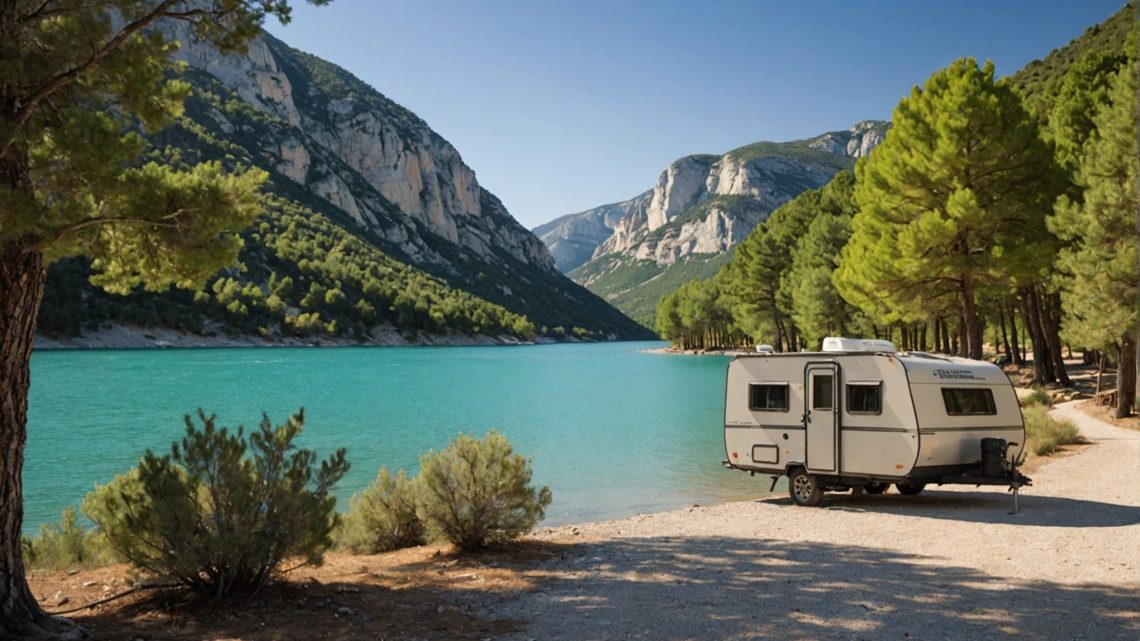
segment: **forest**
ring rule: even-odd
[[[992,63],[963,58],[934,74],[897,104],[887,138],[873,153],[820,189],[808,191],[782,206],[737,246],[733,259],[708,281],[693,280],[658,302],[655,328],[678,349],[712,349],[770,343],[777,352],[819,348],[824,335],[873,336],[892,340],[905,350],[931,350],[981,359],[984,345],[995,346],[1003,358],[1020,365],[1032,360],[1036,383],[1070,385],[1063,358],[1074,350],[1118,369],[1117,414],[1129,415],[1135,399],[1136,335],[1140,331],[1138,233],[1135,23],[1127,7],[1110,20],[1011,77],[996,79]]]

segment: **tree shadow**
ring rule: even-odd
[[[721,537],[661,538],[615,540],[567,546],[559,557],[536,565],[536,588],[489,603],[487,596],[452,590],[445,598],[476,616],[530,621],[526,627],[503,638],[587,641],[594,639],[775,639],[847,640],[908,639],[1095,639],[1107,641],[1140,639],[1140,607],[1135,586],[1078,585],[1008,580],[968,568],[927,565],[921,557],[870,548]]]
[[[402,639],[474,641],[499,637],[520,626],[517,622],[507,619],[478,619],[445,602],[441,596],[449,586],[420,584],[402,588],[357,580],[323,583],[313,580],[295,580],[272,585],[251,599],[216,605],[188,605],[185,596],[176,593],[147,595],[113,608],[103,608],[94,612],[69,615],[100,641],[192,641],[207,640],[278,641],[335,641],[357,639]]]
[[[1012,494],[1000,489],[992,492],[956,492],[952,490],[927,489],[919,496],[903,496],[895,494],[873,495],[825,494],[822,509],[881,513],[956,521],[1041,527],[1078,528],[1103,528],[1124,527],[1140,524],[1140,507],[1080,499],[1039,495],[1023,491],[1019,498],[1019,510],[1015,514]],[[765,497],[762,502],[783,505],[792,505],[788,497]]]

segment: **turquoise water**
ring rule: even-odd
[[[276,425],[303,405],[308,419],[300,444],[326,456],[339,446],[346,446],[352,469],[336,489],[340,505],[374,478],[381,465],[415,472],[420,453],[444,447],[456,433],[497,429],[509,437],[516,451],[533,458],[535,482],[551,486],[555,498],[547,513],[547,524],[595,520],[762,494],[767,483],[721,468],[725,357],[688,357],[644,352],[660,343],[601,343],[502,347],[394,347],[69,351],[34,353],[25,482],[25,532],[36,531],[41,523],[57,521],[64,506],[78,504],[95,483],[103,483],[135,464],[146,448],[164,452],[184,432],[183,416],[201,407],[218,415],[220,424],[255,426],[266,411]]]

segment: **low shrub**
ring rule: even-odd
[[[381,468],[377,477],[366,489],[352,497],[349,510],[338,530],[338,545],[354,552],[370,554],[419,545],[426,542],[424,524],[416,514],[416,498],[412,480],[408,479],[403,469],[393,476],[386,468]]]
[[[68,568],[87,568],[104,566],[119,561],[106,538],[100,530],[84,526],[79,520],[74,507],[68,506],[62,513],[59,523],[42,525],[38,536],[23,539],[25,566],[39,569],[58,570]]]
[[[1023,407],[1028,407],[1033,405],[1052,406],[1052,396],[1040,385],[1034,387],[1032,393],[1022,398],[1021,403]]]
[[[1076,426],[1070,421],[1066,420],[1058,421],[1048,415],[1048,408],[1043,405],[1036,404],[1026,407],[1023,411],[1025,422],[1027,445],[1030,451],[1042,456],[1052,454],[1061,445],[1080,443],[1083,441]]]
[[[440,452],[430,452],[420,458],[420,474],[416,481],[417,511],[433,540],[447,540],[463,551],[477,550],[487,544],[509,540],[530,529],[543,518],[545,507],[551,503],[552,496],[548,486],[537,489],[531,486],[532,469],[529,460],[514,453],[507,438],[492,430],[482,440],[461,434]]]
[[[266,415],[258,428],[246,437],[241,427],[233,434],[199,410],[200,428],[186,415],[186,437],[172,445],[171,453],[159,456],[148,450],[137,467],[92,491],[84,500],[83,511],[98,524],[117,553],[141,569],[178,582],[203,597],[217,599],[251,593],[275,577],[282,560],[299,556],[305,563],[318,564],[331,542],[330,534],[337,521],[330,489],[349,469],[343,448],[318,465],[315,453],[292,444],[305,425],[303,409],[282,425],[274,428]]]

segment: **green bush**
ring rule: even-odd
[[[481,440],[461,434],[440,452],[430,452],[420,458],[421,472],[416,482],[417,496],[417,512],[427,527],[432,539],[447,540],[463,551],[472,551],[490,543],[509,540],[530,529],[544,517],[544,508],[550,504],[552,496],[548,486],[537,490],[530,485],[532,473],[529,460],[514,453],[506,437],[492,430]]]
[[[292,444],[305,425],[303,410],[275,429],[265,415],[259,427],[246,438],[240,426],[234,434],[215,426],[215,418],[200,411],[201,429],[186,415],[186,437],[172,445],[171,453],[159,457],[148,450],[137,467],[87,495],[82,510],[98,524],[117,553],[143,570],[177,581],[203,597],[218,599],[251,593],[274,578],[283,559],[297,557],[316,565],[331,542],[330,534],[337,521],[330,489],[349,469],[343,448],[317,466],[316,454]]]
[[[1027,445],[1031,452],[1042,456],[1052,454],[1062,445],[1079,443],[1083,442],[1076,426],[1070,421],[1066,420],[1058,421],[1049,416],[1047,406],[1037,404],[1029,406],[1023,410],[1025,422]]]
[[[386,468],[381,468],[377,478],[363,491],[353,496],[350,502],[350,509],[338,531],[338,545],[356,552],[369,554],[425,544],[425,527],[417,515],[413,482],[408,479],[403,469],[396,476],[391,475]]]
[[[86,527],[80,523],[73,507],[69,506],[62,512],[60,522],[56,524],[43,524],[39,535],[24,539],[24,560],[26,566],[41,569],[58,570],[66,568],[84,568],[97,567],[113,563],[118,560],[103,533],[96,529]]]
[[[1041,386],[1035,386],[1032,393],[1023,398],[1021,401],[1022,406],[1026,407],[1034,405],[1040,405],[1048,407],[1052,405],[1052,396]]]

